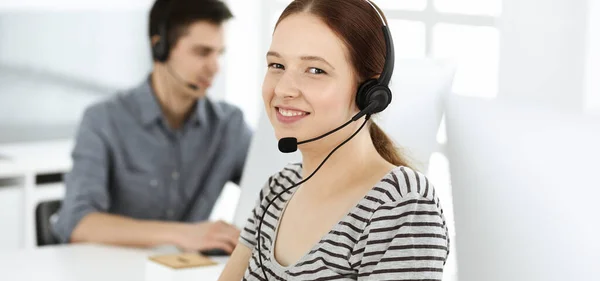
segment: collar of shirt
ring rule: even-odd
[[[153,124],[157,124],[157,121],[162,118],[162,112],[155,92],[151,84],[151,79],[149,76],[143,83],[133,90],[133,92],[140,109],[140,116],[143,123],[146,126]],[[190,123],[196,126],[199,126],[207,123],[206,108],[206,97],[197,100],[194,110],[194,112],[184,123]]]

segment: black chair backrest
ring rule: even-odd
[[[47,201],[39,203],[36,209],[36,223],[37,245],[40,246],[60,244],[59,243],[58,239],[54,236],[50,219],[53,214],[57,213],[61,206],[62,200],[54,200],[52,201]]]

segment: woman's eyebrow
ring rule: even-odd
[[[301,60],[310,61],[318,61],[322,62],[326,64],[330,67],[335,70],[335,66],[334,68],[328,61],[323,58],[318,56],[301,56]]]
[[[267,56],[266,54],[267,57],[272,56],[279,58],[281,58],[281,55],[279,53],[271,51],[267,52]]]
[[[335,66],[334,68],[328,61],[321,57],[317,56],[313,56],[305,55],[306,56],[301,56],[300,59],[306,61],[318,61],[322,62],[326,64],[330,67],[335,70]],[[283,57],[278,53],[273,51],[269,51],[266,56],[268,57],[271,56],[279,58]]]

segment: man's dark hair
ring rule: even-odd
[[[221,24],[225,21],[231,19],[233,16],[226,4],[217,0],[156,0],[151,9],[149,21],[149,35],[150,39],[159,33],[159,23],[166,21],[168,28],[168,45],[170,50],[179,39],[187,33],[187,29],[189,25],[198,21],[208,21],[215,24]]]

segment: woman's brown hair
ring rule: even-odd
[[[284,18],[297,13],[309,13],[319,18],[344,42],[347,48],[349,58],[360,83],[381,74],[385,61],[386,48],[382,30],[383,23],[377,13],[366,0],[295,0],[284,10],[277,22],[276,27]],[[371,138],[378,153],[387,161],[396,166],[410,166],[406,158],[387,134],[373,122],[369,120],[368,125]],[[381,10],[377,8],[383,17],[386,24],[388,23]]]

